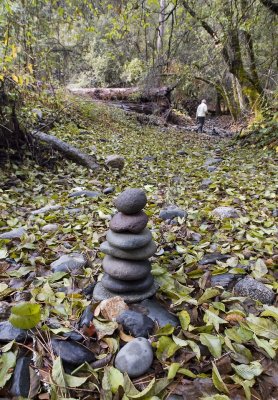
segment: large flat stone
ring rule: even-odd
[[[126,303],[134,303],[142,301],[148,298],[153,296],[156,292],[158,288],[158,287],[157,283],[154,283],[146,292],[138,293],[121,293],[120,296]],[[96,301],[100,301],[108,299],[116,296],[120,295],[112,292],[104,288],[104,287],[101,282],[98,282],[95,287],[94,291],[93,296]]]
[[[26,230],[22,227],[18,228],[16,228],[10,231],[0,234],[0,239],[19,239],[26,234]]]
[[[113,217],[110,222],[110,229],[114,231],[119,233],[124,232],[138,233],[142,231],[146,226],[148,221],[148,217],[142,210],[141,212],[134,214],[130,215],[124,214],[121,212],[116,213]]]
[[[87,361],[89,363],[95,360],[95,355],[88,349],[84,346],[77,342],[70,340],[66,340],[52,339],[51,342],[53,350],[56,355],[60,356],[63,361],[69,364],[74,365],[80,365]]]
[[[143,292],[149,289],[152,285],[154,281],[153,277],[150,273],[147,277],[140,280],[131,281],[127,281],[115,279],[108,275],[109,274],[104,274],[104,275],[101,281],[102,285],[107,289],[111,291],[116,293],[135,292]]]
[[[162,327],[168,324],[175,326],[179,325],[179,321],[177,317],[169,312],[169,311],[158,302],[155,300],[150,299],[146,299],[141,303],[146,309],[148,317],[157,322],[160,327]]]
[[[147,198],[145,192],[141,189],[127,189],[121,193],[116,199],[115,201],[115,205],[118,210],[119,211],[124,213],[125,214],[135,214],[142,210],[145,206],[147,202]]]
[[[23,342],[29,337],[28,332],[28,330],[16,328],[8,321],[5,321],[0,323],[0,343],[6,343],[11,341],[14,340],[17,342]]]
[[[29,367],[31,363],[31,357],[21,357],[17,360],[15,369],[13,373],[12,385],[10,391],[12,395],[18,398],[19,397],[28,398],[29,393],[30,389],[30,374]]]
[[[152,236],[150,230],[146,227],[142,232],[137,234],[127,233],[118,233],[114,232],[111,230],[109,230],[106,236],[107,241],[113,246],[124,250],[133,250],[139,248],[140,248],[146,245],[152,240]]]
[[[115,256],[113,257],[129,260],[143,260],[148,258],[154,255],[156,251],[157,248],[154,242],[152,240],[150,243],[143,247],[136,249],[127,251],[127,250],[120,249],[111,245],[107,240],[100,245],[100,251],[108,255]]]
[[[84,267],[87,263],[86,259],[82,254],[78,253],[72,253],[67,255],[63,255],[58,259],[50,264],[51,269],[55,272],[61,271],[63,272],[67,272],[80,269]]]
[[[213,252],[215,253],[211,253],[205,254],[203,258],[199,261],[199,265],[205,265],[212,264],[216,264],[217,261],[224,261],[230,258],[231,256],[231,255],[219,253],[220,252]]]
[[[128,281],[132,281],[145,278],[151,271],[151,264],[148,260],[134,261],[125,260],[106,255],[103,260],[103,270],[107,273],[112,277],[116,279],[120,279]]]

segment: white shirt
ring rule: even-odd
[[[197,109],[196,116],[199,117],[205,117],[208,111],[207,106],[205,103],[201,103],[198,107]]]

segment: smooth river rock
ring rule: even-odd
[[[19,227],[7,232],[0,234],[0,239],[19,239],[26,234],[26,230],[22,227]]]
[[[116,199],[115,201],[115,205],[118,210],[119,211],[125,214],[135,214],[142,210],[145,206],[147,202],[147,198],[145,192],[141,189],[127,189],[121,193]]]
[[[140,233],[146,226],[148,221],[148,217],[143,211],[139,211],[141,212],[131,215],[123,214],[122,212],[118,212],[118,213],[114,215],[110,222],[110,229],[116,232],[122,233],[120,232]]]
[[[123,170],[125,163],[125,158],[119,155],[108,155],[105,161],[105,164],[109,167],[113,169]]]
[[[143,247],[136,249],[127,251],[127,250],[120,249],[111,245],[107,240],[100,245],[100,251],[108,255],[115,256],[113,257],[129,260],[143,260],[148,258],[154,255],[157,249],[157,248],[154,242],[152,240],[150,243]]]
[[[146,227],[142,232],[137,234],[129,233],[118,233],[114,232],[111,230],[109,230],[106,236],[107,241],[113,246],[124,250],[133,250],[139,248],[140,248],[146,245],[152,240],[152,236],[150,230]]]
[[[147,372],[151,365],[153,361],[153,353],[151,345],[146,338],[137,338],[128,343],[120,350],[115,359],[115,367],[123,373],[125,372],[132,378],[138,377],[142,375]]]
[[[133,292],[131,292],[121,293],[120,296],[126,303],[134,303],[142,301],[154,295],[158,289],[158,284],[155,282],[147,291],[139,293]],[[98,282],[95,287],[94,291],[93,296],[96,301],[100,301],[108,299],[116,296],[119,295],[119,294],[112,292],[105,288],[104,287],[101,282]]]
[[[116,293],[135,292],[143,292],[147,290],[153,285],[154,279],[152,275],[150,274],[145,278],[141,280],[127,281],[115,279],[108,275],[109,274],[104,274],[104,275],[101,282],[104,287],[109,290]]]
[[[145,278],[149,274],[151,270],[151,264],[148,260],[134,261],[125,260],[106,255],[103,260],[103,267],[104,271],[112,277],[116,279],[120,279],[128,281],[132,281]]]
[[[160,211],[159,216],[161,219],[166,220],[170,220],[177,217],[182,218],[186,218],[188,214],[187,213],[186,211],[181,209],[174,205],[171,205]]]
[[[70,340],[66,340],[52,339],[51,341],[53,350],[56,355],[60,356],[63,361],[69,364],[74,365],[80,365],[85,362],[89,363],[95,360],[95,355],[88,349],[84,346],[77,342]]]
[[[264,284],[249,276],[248,276],[238,282],[234,287],[234,293],[238,296],[250,297],[251,299],[260,301],[261,303],[266,304],[272,304],[275,298],[275,293],[265,285]]]
[[[155,325],[153,320],[147,316],[138,312],[130,310],[126,310],[119,315],[116,320],[120,324],[121,324],[125,332],[135,337],[147,337],[153,332]]]
[[[101,194],[101,193],[96,191],[82,190],[78,191],[76,191],[70,194],[69,195],[70,198],[75,197],[80,197],[82,196],[90,198],[96,198],[102,195]]]
[[[232,256],[228,254],[224,254],[217,252],[213,252],[215,253],[211,253],[205,254],[203,258],[199,261],[199,265],[205,265],[212,264],[216,264],[217,261],[224,261],[230,258]]]

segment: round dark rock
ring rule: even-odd
[[[149,289],[153,284],[154,280],[153,276],[150,274],[145,278],[141,280],[127,281],[115,279],[108,275],[109,274],[104,274],[104,275],[101,281],[103,286],[107,289],[116,293],[134,292],[142,292]]]
[[[5,321],[0,323],[0,343],[5,343],[14,340],[17,342],[24,342],[28,337],[28,330],[27,330],[16,328],[8,321]]]
[[[147,291],[139,293],[133,292],[121,293],[120,296],[126,303],[134,303],[142,301],[148,298],[153,296],[156,292],[158,288],[158,286],[155,282]],[[98,282],[96,286],[95,287],[93,296],[96,301],[100,301],[112,298],[112,297],[119,296],[119,294],[112,292],[105,288],[104,287],[101,282]]]
[[[104,271],[112,277],[116,279],[121,279],[127,281],[132,281],[145,278],[151,271],[151,264],[148,260],[136,261],[123,260],[121,259],[106,255],[103,260],[103,267]]]
[[[143,260],[148,258],[154,255],[156,251],[157,248],[154,242],[152,241],[145,246],[137,249],[131,250],[123,250],[111,245],[107,240],[100,245],[100,251],[101,251],[106,254],[113,256],[117,258],[129,260]]]
[[[116,321],[122,325],[124,330],[128,334],[130,334],[135,337],[147,337],[153,332],[155,325],[152,319],[143,314],[135,311],[127,310],[122,313],[118,316]]]
[[[234,287],[234,293],[239,296],[249,297],[254,300],[257,300],[264,304],[272,304],[275,298],[275,293],[270,289],[262,283],[257,281],[257,280],[249,276],[248,276],[238,282]]]
[[[147,198],[145,192],[141,189],[128,189],[124,191],[116,198],[115,203],[116,208],[121,212],[125,214],[135,214],[142,210],[145,206],[147,202]]]
[[[147,372],[151,365],[153,361],[153,353],[151,345],[147,339],[139,337],[135,339],[128,343],[120,350],[115,359],[115,367],[121,371],[122,373],[126,372],[131,378],[138,377],[142,375]]]
[[[129,233],[118,233],[114,232],[111,230],[109,230],[106,236],[107,240],[112,246],[125,250],[133,250],[139,248],[140,248],[146,245],[152,240],[152,236],[150,230],[146,227],[142,232],[137,234]]]
[[[142,231],[146,226],[148,221],[148,218],[146,214],[142,211],[140,212],[135,214],[129,215],[124,214],[120,212],[114,215],[110,222],[110,229],[114,231],[119,233],[124,232],[138,233]]]
[[[63,361],[69,364],[74,365],[80,365],[85,362],[89,363],[95,360],[95,355],[88,349],[84,346],[77,342],[70,340],[66,340],[52,339],[51,341],[53,350],[56,355],[60,356]]]
[[[223,273],[225,274],[220,274],[212,276],[211,279],[211,287],[220,286],[226,289],[227,290],[231,290],[239,279],[242,278],[242,275],[238,275],[227,273]]]

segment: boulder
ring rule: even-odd
[[[125,163],[125,158],[119,155],[109,155],[105,160],[105,164],[109,167],[113,169],[123,170]]]
[[[259,301],[264,304],[271,304],[273,303],[275,298],[275,294],[272,290],[262,283],[253,278],[249,276],[248,276],[238,282],[234,287],[234,292],[237,296],[250,297],[251,299]]]
[[[213,215],[217,217],[222,219],[227,218],[238,218],[239,216],[238,212],[235,208],[227,206],[222,206],[215,208],[212,212]]]

